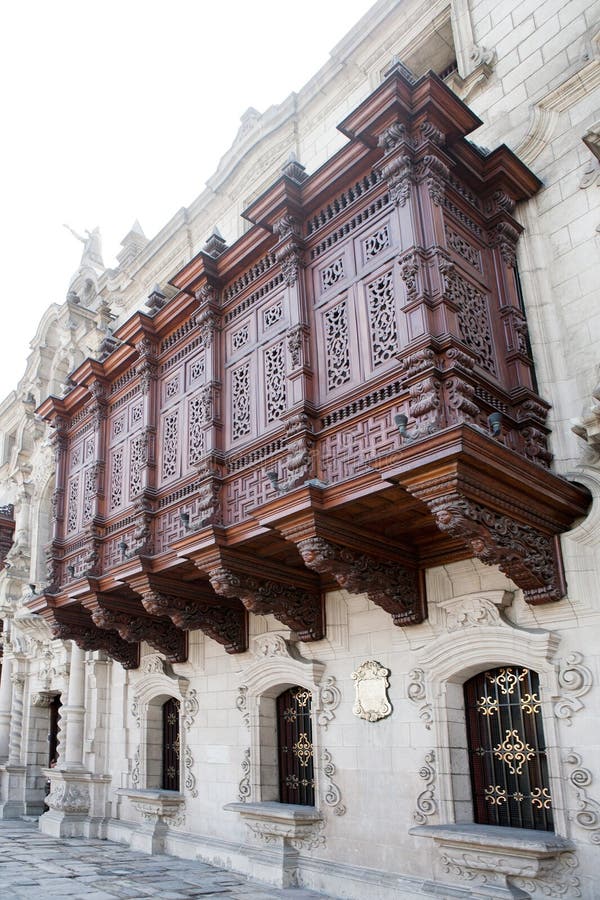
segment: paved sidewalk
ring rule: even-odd
[[[151,856],[130,850],[128,846],[108,841],[79,839],[56,839],[39,833],[37,823],[18,820],[0,821],[0,897],[4,900],[42,900],[46,897],[93,900],[160,898],[164,900],[182,900],[217,897],[221,900],[274,900],[281,897],[290,900],[323,900],[324,895],[301,889],[281,890],[265,887],[226,870],[202,863],[164,855]]]

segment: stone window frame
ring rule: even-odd
[[[184,719],[185,713],[185,703],[189,687],[189,679],[169,673],[168,663],[156,655],[143,661],[142,666],[146,671],[134,690],[131,710],[139,730],[139,741],[137,747],[138,757],[136,761],[138,768],[136,781],[132,788],[161,791],[161,768],[162,756],[155,759],[149,754],[151,736],[150,725],[161,735],[158,744],[162,752],[162,708],[164,703],[171,698],[179,701],[179,730],[180,742],[179,779],[180,789],[177,793],[182,794],[186,778],[185,761],[187,738]],[[148,668],[155,668],[154,672],[148,672]],[[130,774],[130,781],[134,780]]]
[[[464,641],[455,630],[439,638],[419,653],[419,665],[424,673],[424,687],[430,700],[437,768],[438,819],[441,825],[471,824],[484,831],[492,826],[477,825],[474,820],[467,740],[464,699],[464,684],[468,679],[485,670],[508,665],[525,667],[538,673],[540,681],[540,697],[548,763],[550,788],[553,799],[554,834],[567,837],[569,833],[568,814],[564,785],[561,775],[561,749],[557,722],[553,706],[560,693],[557,668],[555,660],[560,642],[558,635],[549,632],[514,627],[501,618],[497,625],[481,625],[475,629],[464,629]],[[472,597],[486,602],[481,591]]]
[[[250,795],[253,802],[285,805],[279,799],[276,699],[283,691],[296,686],[309,690],[312,696],[311,710],[315,791],[315,808],[322,811],[327,784],[323,769],[323,737],[320,719],[325,707],[322,701],[320,684],[325,671],[325,665],[318,661],[301,658],[295,655],[294,647],[279,635],[272,633],[255,639],[256,659],[245,671],[243,681],[246,697],[246,709],[250,734]]]

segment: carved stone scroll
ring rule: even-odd
[[[419,776],[425,783],[425,789],[419,793],[416,804],[417,808],[413,816],[414,821],[420,825],[426,824],[428,818],[436,814],[437,810],[437,802],[435,798],[435,784],[436,772],[434,767],[435,759],[435,753],[433,750],[426,754],[424,763],[419,770]]]
[[[589,795],[585,789],[592,784],[592,775],[590,770],[582,766],[582,756],[572,751],[565,758],[565,763],[574,767],[569,776],[569,781],[574,788],[577,805],[577,811],[574,817],[578,825],[590,833],[590,841],[595,844],[600,844],[600,803]]]
[[[324,636],[324,617],[323,602],[320,596],[305,589],[272,580],[264,580],[250,575],[239,573],[225,566],[219,566],[209,572],[210,582],[217,594],[230,598],[239,598],[247,609],[253,613],[263,615],[272,614],[287,627],[297,634],[299,641],[312,641],[321,640]]]
[[[370,600],[390,614],[395,625],[408,625],[424,621],[426,608],[420,589],[417,571],[396,563],[385,561],[365,553],[359,553],[339,546],[320,537],[312,537],[299,542],[297,546],[306,565],[320,574],[331,574],[341,587],[352,593],[367,593]]]
[[[559,670],[558,677],[559,684],[563,692],[554,705],[554,715],[565,722],[569,727],[572,723],[571,718],[574,713],[582,709],[584,705],[580,700],[592,687],[592,671],[583,664],[583,655],[578,652],[573,652],[566,657]]]
[[[141,595],[142,603],[147,612],[154,616],[168,616],[176,627],[183,630],[193,630],[198,629],[224,646],[226,652],[233,654],[243,652],[247,649],[248,642],[247,633],[247,614],[241,605],[225,605],[221,603],[211,603],[183,598],[156,591],[148,591]]]

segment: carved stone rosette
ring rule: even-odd
[[[396,563],[385,561],[365,553],[359,553],[339,546],[320,537],[312,537],[300,541],[297,545],[306,566],[321,574],[332,574],[340,586],[352,593],[367,593],[370,600],[390,614],[395,625],[403,626],[424,621],[426,609],[420,589],[417,571]]]

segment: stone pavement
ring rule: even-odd
[[[91,839],[56,839],[39,833],[36,822],[17,820],[0,821],[0,899],[5,900],[43,900],[47,898],[98,900],[157,898],[164,900],[184,900],[217,897],[221,900],[274,900],[281,897],[290,900],[323,900],[324,895],[301,889],[275,889],[248,881],[243,877],[207,864],[164,855],[151,856],[131,850],[127,845]]]

